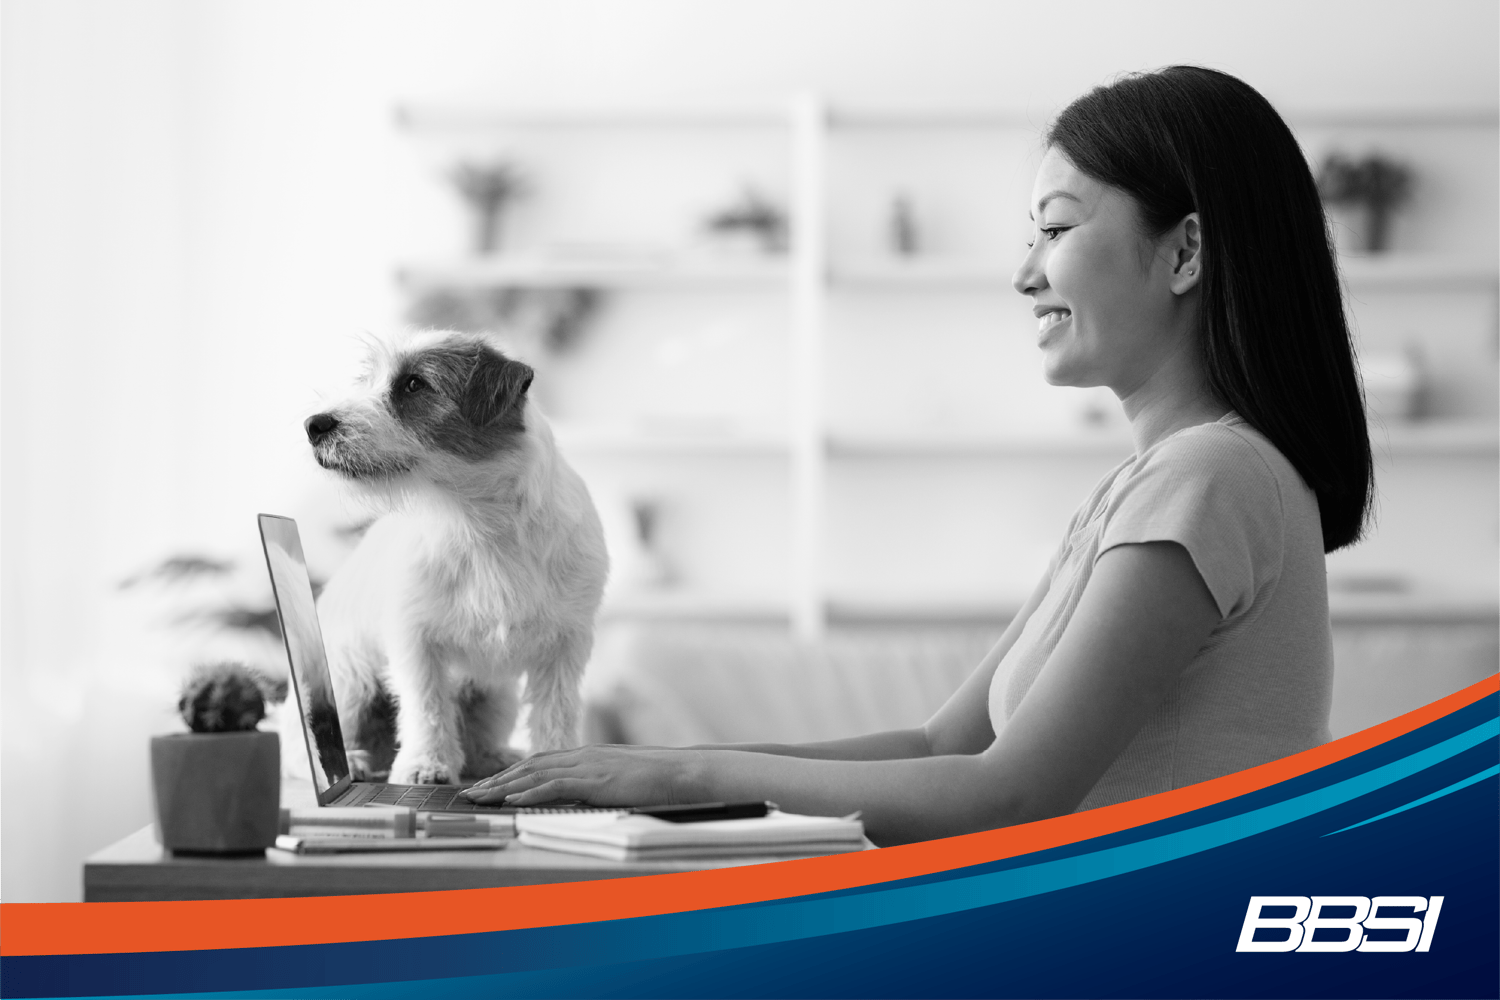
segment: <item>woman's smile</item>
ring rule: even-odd
[[[1055,327],[1071,318],[1071,311],[1064,308],[1046,310],[1039,314],[1039,346],[1045,338],[1046,334]]]

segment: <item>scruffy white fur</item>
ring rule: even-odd
[[[481,421],[471,438],[458,420],[456,399],[427,398],[421,413],[402,412],[403,391],[425,392],[409,378],[435,382],[421,365],[435,360],[450,375],[462,368],[450,351],[471,349],[481,338],[429,330],[376,348],[355,390],[308,421],[330,415],[338,421],[337,441],[312,442],[319,462],[362,487],[384,512],[319,596],[318,608],[354,778],[370,776],[365,727],[382,684],[396,697],[398,749],[389,778],[392,783],[444,783],[501,769],[520,757],[509,745],[520,707],[518,688],[523,677],[533,751],[573,746],[577,741],[579,686],[592,647],[594,622],[608,571],[600,521],[581,478],[557,454],[550,429],[528,397],[530,370],[512,411],[500,417],[521,429],[491,433]],[[490,437],[499,443],[492,453],[483,453]]]

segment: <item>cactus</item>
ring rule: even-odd
[[[225,662],[196,666],[184,683],[178,705],[179,712],[191,730],[196,733],[222,733],[254,730],[265,715],[265,705],[272,682],[257,670],[239,663]]]

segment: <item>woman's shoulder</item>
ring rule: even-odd
[[[1236,413],[1231,411],[1218,420],[1185,428],[1163,439],[1141,456],[1137,467],[1177,475],[1189,479],[1208,477],[1242,484],[1249,488],[1256,483],[1275,485],[1279,493],[1294,484],[1299,490],[1306,489],[1295,469],[1270,440]]]

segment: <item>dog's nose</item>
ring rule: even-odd
[[[310,443],[316,445],[320,439],[338,427],[339,421],[331,413],[319,413],[305,420],[305,427]]]

